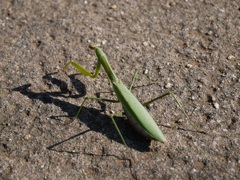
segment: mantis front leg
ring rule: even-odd
[[[70,65],[74,66],[79,72],[86,76],[88,76],[92,78],[96,78],[98,75],[100,71],[101,64],[98,60],[96,69],[93,75],[92,73],[91,73],[83,67],[77,63],[73,61],[69,61],[64,67],[64,70],[66,70],[66,68]]]
[[[119,103],[119,101],[117,100],[107,99],[103,98],[89,97],[85,97],[78,111],[76,117],[75,115],[76,119],[79,115],[83,106],[87,100],[92,100],[103,101],[115,103]],[[114,125],[114,126],[118,133],[121,139],[125,146],[127,146],[127,145],[119,128],[118,129],[118,124],[117,126],[115,119],[114,121],[114,116],[119,115],[117,114],[110,114],[110,117]]]

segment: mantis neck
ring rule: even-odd
[[[114,72],[113,71],[104,52],[99,48],[96,48],[96,54],[100,63],[101,63],[105,70],[109,79],[110,79],[112,83],[118,81],[118,79]]]

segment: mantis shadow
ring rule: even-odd
[[[52,76],[57,73],[51,73],[44,75],[43,80],[47,81],[50,90],[51,86],[56,86],[61,90],[53,92],[39,92],[37,93],[30,90],[31,84],[26,84],[22,86],[12,89],[13,91],[17,91],[24,95],[33,100],[39,100],[46,104],[53,104],[61,108],[61,110],[67,113],[67,117],[74,117],[78,111],[79,107],[66,101],[60,100],[59,97],[70,98],[75,98],[84,97],[86,94],[86,88],[84,84],[77,79],[75,74],[68,76],[73,86],[79,94],[73,96],[68,88],[67,83]],[[110,139],[115,141],[121,144],[123,144],[116,130],[115,129],[111,119],[108,115],[102,114],[101,111],[93,108],[89,108],[83,107],[80,114],[78,119],[80,123],[84,123],[90,129],[88,130],[77,134],[64,140],[62,140],[55,144],[49,146],[47,149],[52,150],[57,146],[69,140],[82,135],[89,131],[101,132],[100,133],[106,136]],[[138,151],[143,152],[149,152],[150,140],[146,139],[133,130],[129,123],[122,117],[114,117],[114,118],[120,129],[129,147]],[[62,116],[51,116],[50,118],[54,119],[58,119]],[[103,103],[101,102],[101,108]],[[71,153],[76,153],[75,151]]]

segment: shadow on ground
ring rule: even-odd
[[[60,107],[63,111],[67,113],[67,117],[71,118],[75,116],[79,108],[80,107],[65,101],[57,99],[61,97],[68,98],[75,98],[84,97],[86,94],[86,90],[85,85],[75,78],[76,75],[70,75],[69,77],[73,86],[75,87],[78,92],[78,95],[71,95],[71,92],[68,89],[66,82],[56,79],[51,76],[57,73],[51,73],[43,77],[43,79],[48,81],[50,84],[58,86],[61,90],[57,92],[45,92],[35,93],[30,90],[31,84],[26,84],[22,86],[12,89],[13,91],[17,91],[24,95],[33,100],[36,99],[41,101],[45,104],[53,104],[56,106]],[[101,113],[102,112],[93,108],[89,108],[83,107],[79,116],[80,122],[85,124],[90,129],[79,133],[66,139],[62,140],[55,144],[50,145],[47,149],[55,151],[55,147],[72,139],[82,135],[90,131],[100,132],[102,134],[106,136],[110,139],[122,144],[123,144],[115,129],[110,117]],[[129,147],[141,152],[145,152],[149,151],[150,141],[142,137],[133,130],[129,125],[125,118],[121,117],[116,117],[114,118],[120,129],[126,141],[132,143],[128,143]],[[57,120],[65,116],[51,116],[50,118]],[[104,108],[106,104],[99,102],[102,108]],[[67,150],[63,152],[74,153],[78,152],[71,152]],[[66,94],[70,94],[70,95],[66,96]]]

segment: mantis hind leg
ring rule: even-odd
[[[175,102],[182,112],[191,125],[193,127],[199,132],[206,134],[208,134],[207,132],[200,130],[194,125],[191,119],[188,115],[187,113],[177,98],[176,95],[175,96],[172,92],[168,92],[155,98],[147,102],[141,104],[144,106],[146,106],[157,100],[162,98],[166,96],[172,96]],[[129,87],[129,90],[131,90],[133,86],[134,82],[135,83],[137,75],[139,74],[143,76],[148,80],[149,80],[149,81],[154,83],[156,81],[153,81],[150,79],[145,74],[139,73],[136,71],[135,71],[134,75],[133,75],[131,83]]]
[[[150,104],[159,99],[161,99],[166,96],[172,96],[175,102],[185,116],[187,120],[191,122],[191,120],[189,116],[187,114],[185,110],[176,97],[172,92],[168,92],[155,98],[147,102],[143,103],[143,106],[146,106]]]
[[[143,103],[143,106],[146,106],[152,103],[157,100],[162,98],[166,96],[170,96],[173,97],[174,100],[177,105],[184,115],[191,125],[193,127],[199,132],[204,134],[208,134],[207,132],[200,130],[194,125],[191,119],[188,115],[187,113],[177,98],[176,95],[171,92],[168,92],[155,98],[147,102]]]

